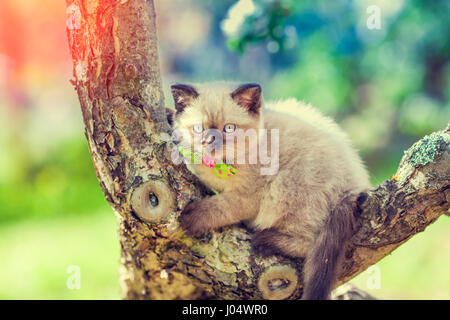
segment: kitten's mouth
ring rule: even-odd
[[[203,155],[202,159],[202,163],[206,166],[211,168],[215,166],[217,161],[216,160],[215,158],[205,155]]]

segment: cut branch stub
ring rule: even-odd
[[[131,199],[131,204],[133,209],[140,218],[151,223],[162,222],[174,209],[175,200],[173,196],[173,191],[163,182],[159,180],[151,180],[143,183],[132,192]]]
[[[264,299],[272,300],[276,300],[287,299],[294,291],[297,287],[297,285],[299,278],[295,269],[287,265],[278,265],[267,268],[267,270],[262,273],[258,281],[258,288],[261,293]]]

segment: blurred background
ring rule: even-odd
[[[173,105],[168,86],[175,81],[204,81],[222,79],[260,82],[266,99],[293,97],[309,102],[337,120],[349,134],[368,165],[374,186],[392,176],[405,150],[422,136],[444,128],[450,119],[449,1],[403,0],[276,1],[250,0],[156,0],[163,79],[167,105]],[[72,65],[65,32],[66,8],[63,0],[0,0],[0,299],[120,299],[117,277],[120,251],[114,214],[108,205],[97,182],[88,149],[77,96],[69,81],[72,77]],[[437,222],[352,282],[379,298],[416,299],[450,299],[450,219],[442,216]],[[70,285],[74,270],[79,270],[80,286]]]

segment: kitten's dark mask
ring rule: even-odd
[[[227,146],[233,147],[233,144],[228,144],[226,140],[240,137],[250,129],[255,131],[259,130],[262,118],[260,114],[262,105],[261,87],[257,84],[245,84],[231,89],[227,83],[209,83],[195,87],[191,85],[177,84],[171,86],[176,111],[173,115],[174,128],[178,136],[177,140],[182,141],[184,145],[197,145],[207,154],[211,151],[211,155],[220,159],[222,154],[212,150],[225,150]],[[195,139],[199,139],[197,144]],[[239,147],[236,143],[235,148]]]

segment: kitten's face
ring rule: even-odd
[[[261,116],[260,111],[262,102],[260,85],[248,84],[231,89],[227,86],[218,84],[206,86],[192,86],[179,84],[171,86],[177,111],[175,117],[174,126],[182,145],[188,146],[196,151],[227,163],[235,162],[238,149],[248,154],[248,143],[241,144],[231,141],[251,129],[257,134],[260,127]]]

